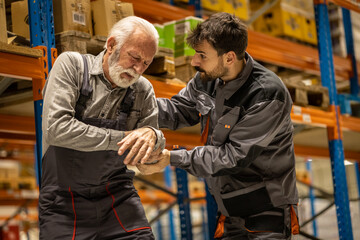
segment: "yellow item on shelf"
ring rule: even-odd
[[[222,11],[225,12],[232,14],[233,14],[243,20],[248,20],[250,16],[251,13],[250,12],[249,0],[219,0],[220,2]]]
[[[253,25],[255,30],[264,33],[274,36],[282,36],[291,37],[299,40],[303,40],[303,33],[301,27],[302,20],[301,15],[297,12],[297,8],[286,3],[279,2],[272,8],[267,11],[261,16],[256,20],[254,21]]]

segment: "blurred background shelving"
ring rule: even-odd
[[[360,65],[360,48],[359,1],[342,0],[323,1],[267,0],[255,1],[241,0],[237,1],[205,0],[174,1],[128,0],[117,4],[111,0],[72,0],[46,1],[27,1],[0,0],[0,193],[0,223],[4,237],[15,231],[20,239],[37,239],[37,213],[36,208],[38,191],[35,182],[41,150],[39,123],[41,116],[41,89],[57,53],[69,50],[95,54],[101,51],[106,40],[106,34],[98,34],[96,26],[104,26],[102,30],[108,29],[114,20],[129,15],[142,17],[157,25],[160,32],[163,26],[193,16],[205,18],[216,11],[227,11],[236,14],[249,24],[249,41],[248,52],[258,61],[278,74],[291,92],[294,103],[291,115],[295,128],[294,138],[300,198],[300,224],[305,223],[302,230],[310,236],[302,235],[297,239],[355,239],[360,237],[359,229],[355,227],[339,230],[340,219],[351,217],[352,226],[359,225],[359,191],[360,129],[360,103],[358,92],[359,71],[355,74]],[[179,189],[175,172],[170,170],[150,177],[159,187],[172,192],[164,192],[139,180],[135,181],[157,239],[188,239],[179,236],[190,236],[194,239],[212,239],[206,233],[208,229],[204,198],[206,194],[203,181],[188,175],[190,198],[197,198],[201,200],[191,201],[190,212],[185,217],[191,217],[192,225],[181,229],[178,222],[170,224],[168,208],[173,208],[174,204],[186,189]],[[190,65],[191,56],[175,56],[174,51],[161,44],[160,50],[146,74],[154,87],[156,96],[169,98],[178,92],[192,76],[194,70]],[[327,30],[316,24],[316,14],[323,14],[324,6],[328,16],[333,62],[333,90],[324,83],[324,66],[318,50],[327,43],[318,42],[317,35]],[[336,179],[347,186],[349,210],[336,211],[335,207],[345,200],[337,197],[337,192],[345,190],[334,188],[332,163],[342,160],[329,157],[338,152],[329,149],[329,140],[340,138],[340,153],[344,154],[346,179]],[[200,144],[199,125],[179,131],[164,130],[168,148],[177,145],[190,149]],[[351,10],[354,56],[348,55],[344,21],[347,17],[342,7]],[[78,13],[79,24],[65,24],[65,19],[74,17],[62,13],[71,11]],[[308,219],[324,208],[330,209],[314,221],[307,223]],[[180,221],[181,216],[178,211],[172,211],[172,217]],[[106,12],[104,5],[113,7],[113,11]],[[95,4],[101,4],[96,8],[99,13],[94,13]],[[182,206],[190,202],[176,203]],[[99,20],[96,15],[105,16]],[[178,180],[184,177],[178,173]]]

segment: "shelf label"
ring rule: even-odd
[[[297,106],[293,106],[293,110],[294,114],[298,115],[302,115],[301,114],[302,110],[301,112],[301,107]]]
[[[302,116],[303,122],[310,123],[311,123],[311,116],[308,114],[303,114]]]

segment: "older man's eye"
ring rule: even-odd
[[[139,60],[140,58],[133,55],[134,54],[128,53],[129,56],[134,60]]]

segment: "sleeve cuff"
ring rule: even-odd
[[[165,139],[163,134],[162,131],[155,128],[151,126],[145,126],[149,128],[150,128],[155,132],[157,140],[156,139],[156,143],[153,150],[154,151],[155,151],[160,148],[161,148],[162,151],[165,147]]]
[[[108,150],[118,151],[119,148],[120,147],[116,144],[124,138],[124,133],[123,131],[119,131],[111,129],[110,130],[110,141],[108,146]]]
[[[171,151],[170,154],[170,165],[175,167],[179,167],[181,168],[182,163],[181,159],[182,160],[184,153],[187,150],[178,150],[174,151]]]

